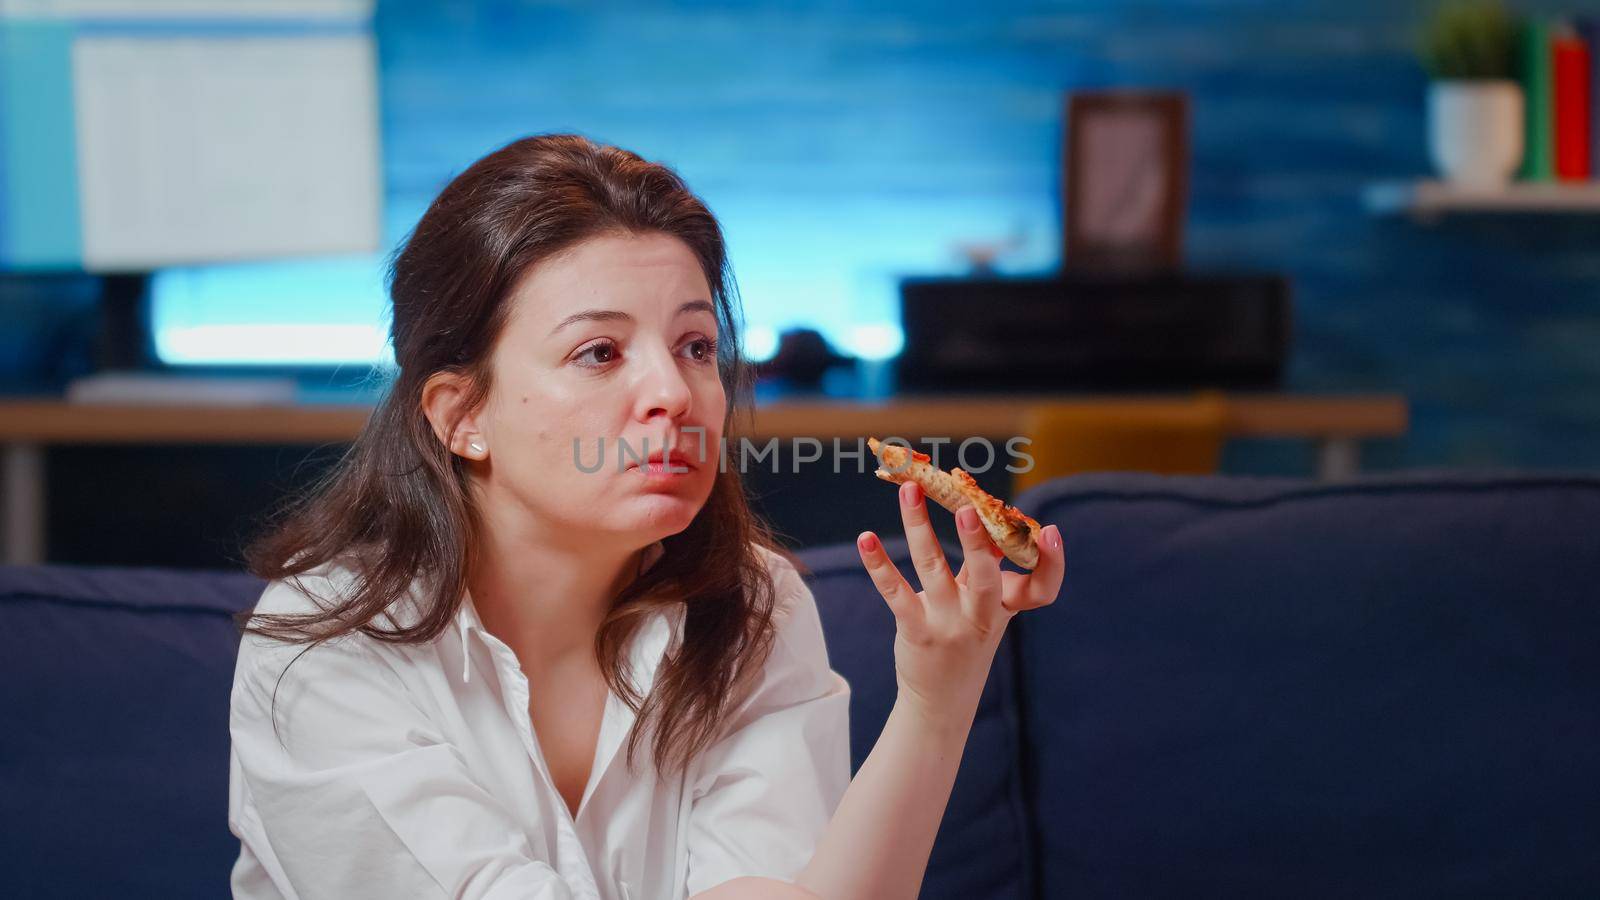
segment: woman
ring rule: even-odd
[[[248,550],[250,569],[271,582],[246,622],[232,697],[231,828],[243,842],[232,880],[236,897],[752,898],[757,897],[915,897],[995,648],[1011,614],[1052,601],[1063,577],[1059,535],[1047,529],[1041,565],[1029,576],[1001,572],[969,510],[957,519],[968,563],[951,575],[914,486],[902,489],[902,511],[924,592],[909,587],[869,532],[859,541],[863,561],[896,617],[899,700],[870,758],[850,781],[846,683],[830,669],[814,600],[787,556],[748,508],[736,466],[719,466],[717,448],[749,395],[721,229],[707,209],[669,169],[574,135],[524,138],[478,161],[443,189],[394,260],[390,281],[397,379],[346,457]]]

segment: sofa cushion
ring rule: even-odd
[[[1014,655],[1009,636],[1001,644],[983,694],[923,884],[922,899],[1031,898],[1028,834],[1021,784]],[[852,543],[810,549],[797,554],[810,572],[803,573],[816,598],[832,666],[851,684],[851,750],[853,770],[859,769],[878,739],[898,693],[893,654],[895,627],[893,614],[876,590]],[[903,538],[884,539],[885,549],[912,586],[921,588]],[[953,569],[961,567],[961,548],[946,546],[946,556]]]
[[[226,824],[228,756],[227,707],[238,634],[230,616],[257,600],[265,583],[243,574],[66,566],[0,567],[0,714],[8,724],[8,739],[0,744],[0,815],[16,837],[0,842],[0,858],[19,897],[94,897],[116,888],[122,896],[215,897],[239,849]],[[1013,650],[1006,639],[986,687],[924,884],[923,897],[1023,898],[1033,895],[1026,879],[1027,831],[1021,791]],[[851,545],[801,552],[827,635],[831,663],[852,685],[852,762],[858,769],[878,737],[894,701],[893,618],[867,577]],[[903,538],[884,542],[896,564],[917,585]],[[960,566],[960,548],[946,548],[952,566]]]
[[[227,826],[228,703],[237,639],[231,615],[258,599],[264,582],[246,575],[134,569],[40,566],[0,568],[0,716],[6,735],[0,742],[0,818],[8,835],[0,844],[6,896],[47,898],[95,896],[213,898],[226,892],[228,870],[239,849]]]
[[[1064,533],[1068,578],[1056,606],[1019,617],[1012,626],[1020,654],[1027,766],[1043,896],[1570,894],[1600,887],[1600,481],[1584,476],[1422,472],[1330,484],[1283,480],[1097,475],[1060,480],[1018,497],[1018,505]]]

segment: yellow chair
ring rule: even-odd
[[[1020,447],[1035,458],[1033,470],[1013,475],[1013,494],[1055,478],[1091,471],[1141,471],[1168,474],[1206,474],[1218,472],[1224,436],[1225,401],[1220,392],[1204,391],[1188,400],[1128,400],[1041,405],[1028,411],[1023,420],[1022,434],[1032,439],[1032,444]]]

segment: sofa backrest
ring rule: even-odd
[[[228,704],[237,640],[232,614],[257,600],[265,584],[243,574],[142,569],[42,566],[0,568],[0,720],[8,724],[0,749],[0,820],[14,824],[0,848],[8,895],[32,897],[143,896],[211,898],[222,895],[239,846],[227,829]],[[924,885],[925,898],[1031,898],[1012,650],[1003,644],[981,704]],[[877,739],[895,699],[894,620],[864,571],[852,545],[801,552],[823,621],[832,665],[851,682],[852,764],[858,768]],[[918,583],[902,538],[884,545],[914,586]],[[959,568],[960,548],[948,547],[949,562]]]
[[[1067,581],[1058,603],[1012,622],[1020,657],[1028,788],[1039,851],[1040,896],[1570,894],[1600,891],[1600,491],[1600,479],[1582,476],[1414,472],[1329,484],[1270,479],[1092,475],[1046,484],[1016,500],[1042,522],[1059,524],[1065,541]]]
[[[922,900],[1022,900],[1035,896],[1031,880],[1032,851],[1023,791],[1014,651],[1007,634],[999,648],[966,745],[946,812],[932,850],[921,894]],[[896,631],[894,617],[868,575],[853,544],[818,547],[798,554],[811,572],[805,576],[818,604],[831,664],[851,685],[851,751],[853,771],[859,768],[876,743],[898,694],[893,649]],[[921,585],[910,560],[905,538],[884,538],[885,550],[914,589]],[[963,561],[959,546],[945,545],[946,559],[957,572]]]
[[[0,780],[0,817],[7,835],[0,843],[5,896],[36,898],[121,897],[212,898],[224,895],[238,846],[227,827],[228,707],[237,640],[232,614],[256,601],[265,584],[244,574],[55,566],[0,567]]]

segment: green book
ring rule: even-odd
[[[1551,55],[1551,26],[1549,20],[1529,16],[1520,30],[1521,83],[1525,97],[1525,154],[1518,177],[1525,180],[1548,181],[1554,178],[1553,62]]]

